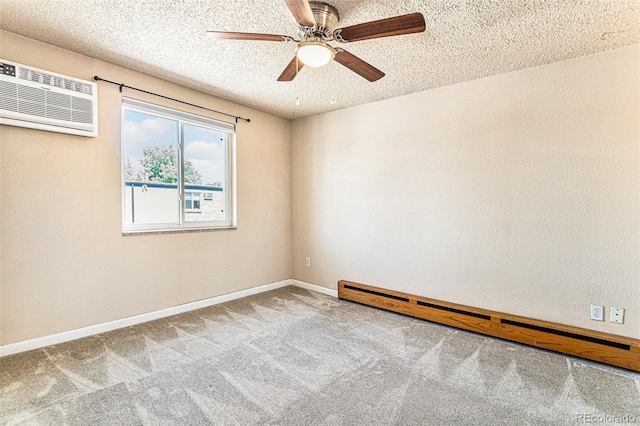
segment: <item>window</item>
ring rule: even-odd
[[[123,99],[122,140],[123,164],[123,232],[170,231],[185,229],[230,228],[235,226],[234,211],[234,165],[235,125],[134,100]]]
[[[185,209],[188,210],[200,210],[201,208],[200,193],[196,192],[185,192]]]

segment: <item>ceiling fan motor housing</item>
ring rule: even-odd
[[[305,39],[311,37],[330,38],[333,32],[336,28],[339,21],[339,14],[336,8],[324,2],[314,2],[309,2],[317,25],[311,28],[302,26],[299,31],[301,38]]]

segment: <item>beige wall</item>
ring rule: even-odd
[[[99,138],[93,139],[0,125],[1,231],[0,345],[3,345],[156,310],[291,278],[290,137],[289,121],[93,59],[2,31],[0,58],[88,80],[96,75],[212,108],[251,118],[251,123],[240,122],[237,131],[237,169],[238,229],[207,232],[123,237],[121,231],[121,150],[120,139],[121,95],[116,87],[105,83],[99,84]],[[220,118],[206,112],[124,90],[127,96],[182,109],[188,112]]]
[[[292,130],[293,278],[335,289],[337,280],[345,279],[458,303],[640,338],[640,46],[636,45],[609,52],[469,82],[293,121]],[[589,321],[589,304],[604,304],[608,320],[609,305],[626,308],[626,325]],[[312,257],[312,268],[304,267],[304,257]]]
[[[93,59],[2,31],[1,58],[85,79],[97,75],[253,119],[238,126],[238,230],[122,237],[121,233],[120,94],[115,86],[100,83],[100,138],[91,139],[0,125],[0,346],[147,312],[290,278],[334,288],[338,279],[347,279],[455,302],[640,338],[640,45],[555,64],[492,77],[294,121],[292,125],[286,120]],[[625,326],[588,321],[589,303],[627,308]],[[169,106],[177,105],[129,92],[125,95]],[[303,267],[306,255],[312,258],[312,268]],[[204,114],[186,106],[185,111]]]

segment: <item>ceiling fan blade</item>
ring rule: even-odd
[[[279,77],[277,81],[291,81],[295,78],[299,71],[304,65],[300,60],[299,62],[296,55],[290,62],[282,73]]]
[[[353,71],[371,82],[375,82],[386,75],[384,73],[356,56],[342,49],[337,49],[337,52],[335,56],[335,61],[336,61]]]
[[[426,30],[426,24],[422,13],[414,13],[405,15],[368,22],[339,29],[334,31],[334,38],[340,42],[352,42],[383,37],[394,36],[422,32]]]
[[[291,12],[295,18],[298,23],[308,27],[312,27],[316,25],[316,21],[311,8],[309,4],[308,0],[285,0]]]
[[[266,34],[252,33],[234,32],[212,31],[205,31],[206,35],[216,39],[241,40],[271,41],[281,42],[284,41],[294,41],[291,37],[283,35]]]

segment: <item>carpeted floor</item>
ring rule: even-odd
[[[143,425],[275,424],[280,425],[449,425],[587,424],[597,420],[624,420],[625,414],[640,424],[640,374],[506,342],[343,301],[293,286],[160,320],[0,359],[0,424]]]

